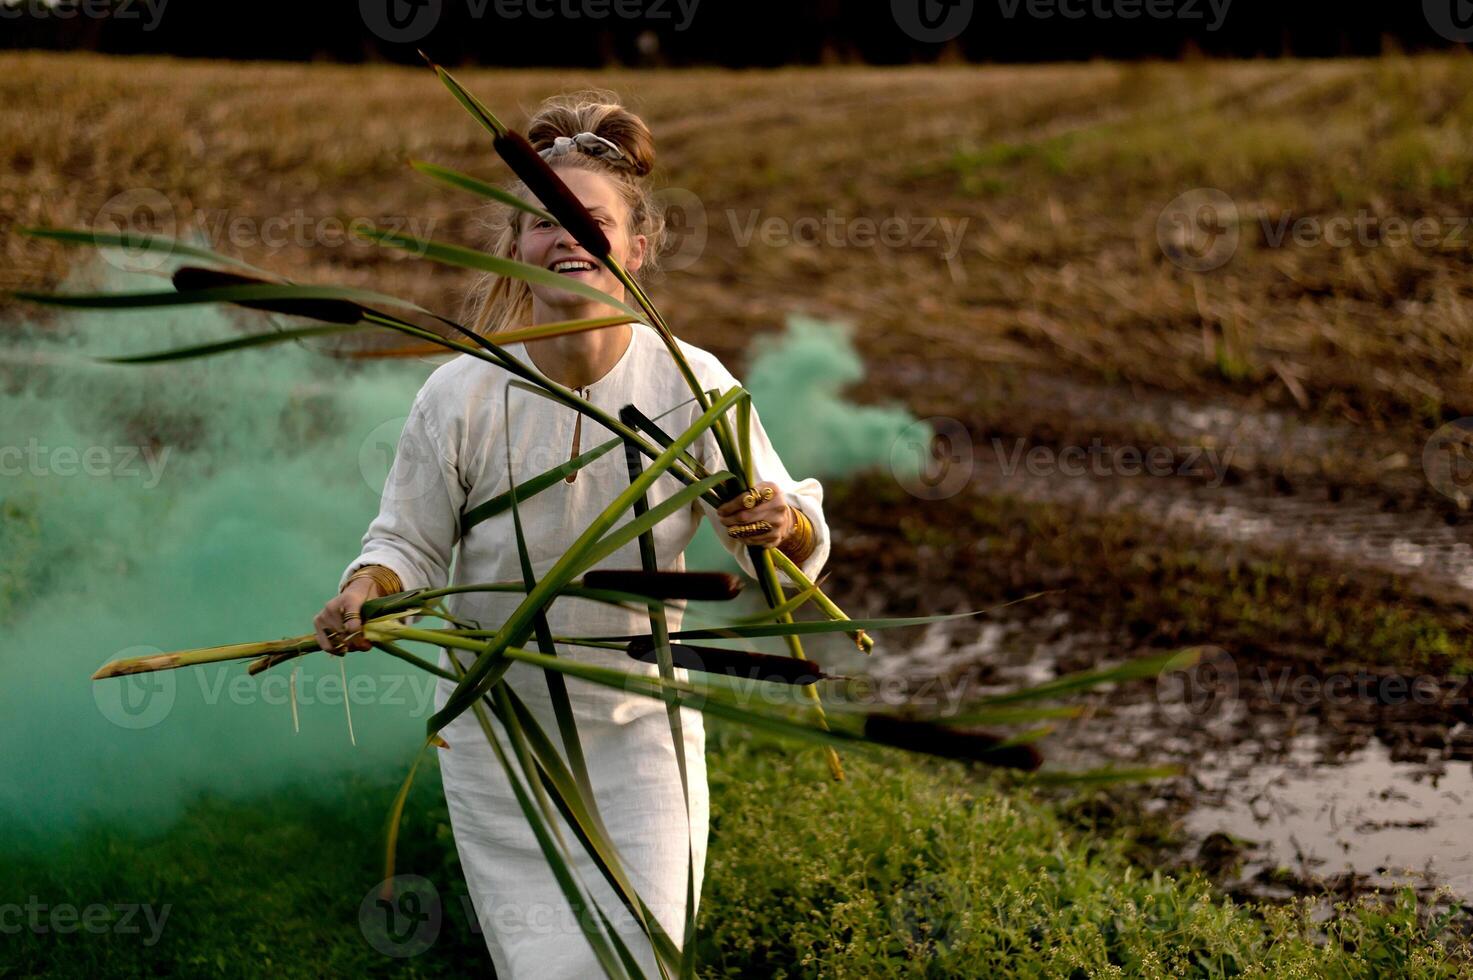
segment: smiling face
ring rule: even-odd
[[[569,232],[554,222],[531,215],[522,215],[520,219],[520,231],[513,249],[512,258],[548,269],[591,286],[619,299],[624,299],[624,287],[605,266],[586,252]],[[603,229],[611,244],[611,254],[627,271],[634,272],[642,264],[646,242],[645,236],[628,234],[629,211],[614,178],[579,168],[561,167],[557,173]],[[567,291],[532,283],[534,322],[582,318],[606,314],[608,307]]]

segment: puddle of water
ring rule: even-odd
[[[1343,738],[1314,736],[1290,740],[1281,760],[1263,760],[1261,744],[1243,743],[1216,757],[1200,759],[1192,770],[1200,795],[1183,828],[1198,839],[1220,831],[1257,843],[1247,856],[1250,867],[1286,867],[1302,875],[1322,878],[1342,872],[1365,874],[1373,887],[1446,885],[1463,898],[1473,897],[1473,768],[1468,762],[1417,764],[1393,761],[1390,748],[1374,740],[1351,752],[1340,753]]]
[[[1145,683],[1102,687],[1072,700],[1092,709],[1083,718],[1064,723],[1042,745],[1050,767],[1078,770],[1103,765],[1182,764],[1186,776],[1157,783],[1146,811],[1177,813],[1185,842],[1181,856],[1196,859],[1201,843],[1219,832],[1252,843],[1241,852],[1240,880],[1223,886],[1270,899],[1290,893],[1266,874],[1285,867],[1299,883],[1327,882],[1346,872],[1359,887],[1389,889],[1410,884],[1425,895],[1442,886],[1466,902],[1473,900],[1473,763],[1411,752],[1414,762],[1376,738],[1377,717],[1321,716],[1301,706],[1270,699],[1262,680],[1274,681],[1275,671],[1243,671],[1237,695],[1208,712],[1177,702],[1178,688]],[[916,643],[887,646],[885,658],[856,668],[911,683],[913,691],[944,676],[961,700],[1050,680],[1084,663],[1117,662],[1123,655],[1107,636],[1083,628],[1061,611],[1034,618],[930,626]],[[1447,740],[1461,739],[1465,724],[1446,730]]]

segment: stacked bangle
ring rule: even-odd
[[[816,537],[811,523],[803,511],[790,504],[787,505],[793,520],[793,525],[788,537],[779,548],[795,563],[801,563],[809,557],[816,545]]]
[[[355,580],[365,578],[371,580],[378,588],[380,596],[385,596],[404,591],[399,575],[391,569],[381,565],[364,565],[357,569],[344,584],[344,588]]]

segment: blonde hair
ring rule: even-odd
[[[612,90],[590,89],[549,97],[531,118],[525,135],[538,152],[551,146],[558,137],[590,132],[616,144],[628,160],[611,163],[578,150],[551,157],[548,162],[554,169],[575,168],[605,175],[614,181],[629,210],[626,234],[647,236],[646,252],[638,280],[655,270],[665,231],[664,217],[645,178],[653,168],[655,154],[652,134],[642,119],[625,107]],[[461,322],[479,333],[486,335],[532,323],[532,290],[523,280],[485,273],[472,285],[463,302]],[[490,202],[473,221],[484,236],[483,250],[510,259],[526,213],[499,202]],[[535,201],[523,182],[517,179],[505,187],[522,199]]]

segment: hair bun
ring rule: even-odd
[[[558,137],[572,137],[581,132],[590,132],[616,145],[624,153],[629,165],[626,169],[638,176],[646,176],[653,170],[655,155],[653,137],[648,127],[640,117],[625,107],[614,92],[602,89],[588,89],[550,97],[542,104],[529,122],[527,136],[533,147],[540,151],[550,148]]]

